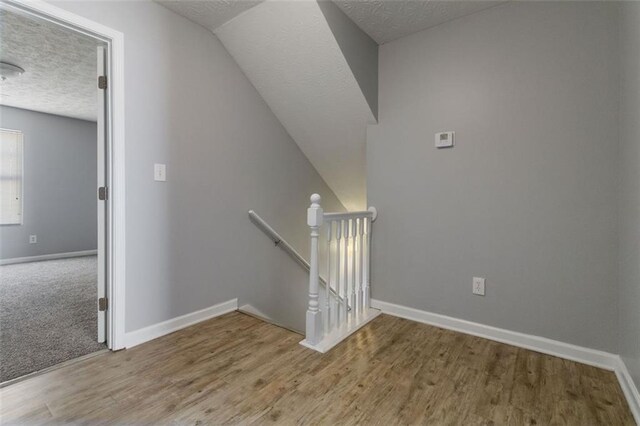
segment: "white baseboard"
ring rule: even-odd
[[[624,363],[619,355],[566,343],[550,339],[485,325],[416,309],[378,300],[372,299],[371,306],[380,309],[383,313],[459,332],[484,338],[577,362],[601,368],[615,372],[636,421],[640,426],[640,395]]]
[[[162,322],[144,328],[125,333],[125,347],[129,348],[146,342],[209,319],[234,311],[238,309],[238,299],[234,299],[194,312]]]
[[[0,260],[0,265],[4,265],[24,263],[59,259],[78,257],[97,255],[97,250],[85,250],[83,251],[79,251],[63,253],[58,253],[42,255],[8,259],[4,259]]]
[[[306,334],[304,330],[299,330],[275,320],[271,317],[253,306],[254,305],[246,304],[239,307],[238,311],[247,315],[251,316],[260,320],[294,332],[302,335]]]
[[[632,413],[637,424],[640,425],[640,393],[629,372],[625,364],[622,359],[618,356],[618,365],[616,369],[616,374],[617,376],[624,394],[628,402]]]
[[[387,314],[408,319],[451,330],[484,338],[519,347],[590,365],[612,371],[618,366],[617,355],[611,353],[583,347],[537,336],[521,333],[442,315],[390,303],[372,299],[371,306],[380,309]]]

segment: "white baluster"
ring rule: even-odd
[[[349,223],[348,219],[343,221],[344,227],[344,242],[343,265],[343,273],[342,292],[343,300],[341,312],[342,311],[341,322],[346,322],[347,318],[348,310],[348,275],[348,266],[349,234]]]
[[[352,316],[355,316],[357,312],[355,300],[356,294],[356,289],[355,291],[356,283],[356,219],[354,218],[350,220],[351,253],[351,282],[349,288],[349,299],[351,307],[351,312]]]
[[[318,298],[319,274],[318,245],[319,229],[323,222],[323,211],[320,205],[321,197],[317,194],[313,194],[310,199],[312,204],[308,209],[307,216],[307,222],[311,230],[310,270],[309,291],[309,300],[308,309],[306,315],[306,337],[307,343],[314,345],[318,344],[322,337],[322,321]]]
[[[341,239],[342,233],[342,221],[340,220],[335,222],[336,226],[336,242],[335,265],[335,289],[337,297],[336,296],[335,306],[336,308],[332,313],[334,327],[338,327],[340,312],[340,290],[341,282],[340,278],[341,274],[341,269],[340,265],[341,257],[341,247],[342,243]]]
[[[365,243],[366,251],[364,256],[365,262],[363,270],[364,272],[364,280],[363,278],[364,286],[364,309],[367,310],[370,306],[370,272],[371,250],[371,218],[366,218],[365,221]]]
[[[365,285],[363,280],[364,278],[363,271],[364,273],[364,257],[363,234],[364,226],[365,222],[365,218],[363,217],[359,219],[358,235],[359,233],[359,251],[358,249],[359,258],[358,291],[357,298],[358,310],[361,315],[364,311],[363,307],[364,305],[364,287]]]
[[[327,231],[327,242],[326,261],[327,267],[326,272],[325,295],[325,310],[323,314],[324,326],[325,333],[328,333],[330,328],[330,316],[331,308],[330,310],[331,292],[331,251],[332,229],[333,222],[329,221],[326,225]]]
[[[354,300],[352,309],[353,309],[354,316],[359,314],[358,301],[358,294],[359,290],[358,281],[359,278],[358,273],[359,266],[358,241],[358,218],[354,218],[353,221],[354,227],[353,250],[353,270],[352,274],[353,278],[353,293],[354,291],[353,300]]]

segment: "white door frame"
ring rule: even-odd
[[[97,83],[94,87],[97,100],[97,189],[99,195],[95,201],[97,206],[97,242],[98,246],[97,263],[97,301],[96,305],[97,319],[97,342],[108,342],[107,335],[107,316],[108,308],[105,310],[100,301],[107,298],[106,286],[107,272],[107,255],[106,250],[108,246],[107,242],[108,218],[107,212],[108,202],[108,191],[103,192],[107,196],[105,201],[100,195],[100,188],[108,188],[106,167],[107,163],[107,130],[106,126],[107,112],[107,91]],[[96,46],[96,60],[95,81],[99,82],[101,78],[109,75],[107,68],[107,49],[103,46]]]
[[[93,37],[107,43],[107,65],[109,79],[107,89],[106,138],[107,154],[107,184],[109,191],[107,206],[107,218],[106,288],[109,305],[107,312],[107,341],[109,349],[116,350],[125,348],[125,263],[126,259],[125,220],[125,162],[124,63],[124,37],[122,33],[113,29],[40,0],[1,0],[4,8],[23,12],[52,22]]]

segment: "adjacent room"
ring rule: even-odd
[[[97,293],[98,289],[98,220],[96,190],[98,170],[97,137],[96,40],[55,24],[5,10],[0,10],[0,64],[2,75],[0,98],[0,128],[2,156],[1,170],[0,247],[0,382],[6,382],[106,348],[98,339]]]
[[[12,424],[554,425],[640,425],[640,1],[222,0],[61,1],[0,0],[0,56],[3,66],[0,125],[3,129],[0,319],[0,421]],[[21,103],[30,81],[29,94],[44,93],[42,105]]]

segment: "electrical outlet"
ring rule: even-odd
[[[485,294],[485,279],[480,277],[473,277],[473,283],[472,290],[474,294],[484,296]]]
[[[37,242],[37,235],[30,235],[29,238],[29,243],[32,244],[36,244]]]

